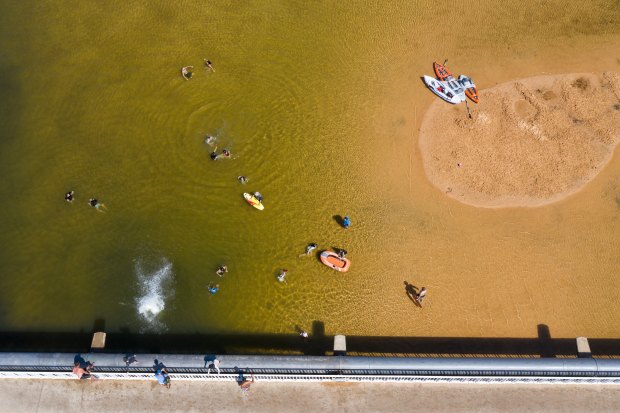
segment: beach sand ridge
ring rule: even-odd
[[[596,176],[610,160],[620,139],[620,75],[614,71],[600,74],[586,73],[538,76],[505,83],[480,91],[480,104],[470,104],[471,118],[467,116],[466,105],[452,106],[438,100],[431,105],[422,122],[419,142],[426,174],[431,182],[449,196],[467,204],[483,207],[529,207],[545,205],[562,199],[578,191]]]

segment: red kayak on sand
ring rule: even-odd
[[[329,251],[323,251],[320,255],[321,262],[327,266],[331,268],[340,272],[345,272],[349,270],[351,263],[347,258],[340,258],[335,252]]]

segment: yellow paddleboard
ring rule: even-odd
[[[248,193],[244,193],[243,195],[246,201],[255,208],[259,210],[263,210],[264,208],[263,204],[253,195]]]

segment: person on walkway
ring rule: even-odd
[[[65,200],[70,203],[74,200],[73,199],[74,191],[72,190],[65,194]]]
[[[286,280],[285,278],[288,272],[288,270],[286,269],[282,269],[280,273],[277,277],[278,281],[282,283],[282,282],[286,282]]]
[[[220,370],[219,366],[220,364],[220,360],[216,358],[215,358],[209,365],[207,369],[207,374],[211,374],[210,373],[211,368],[214,368],[217,372],[217,374],[220,374]]]
[[[422,287],[416,297],[416,302],[421,305],[422,305],[422,302],[426,296],[427,292],[426,288],[424,287]]]
[[[309,338],[309,334],[304,330],[302,330],[299,334],[301,338],[305,341],[307,341]]]
[[[219,277],[223,277],[225,273],[229,272],[226,265],[222,265],[217,269],[216,273]]]
[[[193,74],[192,70],[193,68],[193,66],[185,66],[187,67],[183,67],[181,70],[182,75],[185,80],[189,80],[192,78]]]
[[[215,72],[215,70],[212,65],[212,62],[210,60],[204,59],[205,67],[209,68],[213,72]]]
[[[158,368],[155,375],[154,375],[160,385],[167,387],[169,389],[171,386],[171,380],[168,371],[164,368]]]
[[[79,361],[75,361],[72,371],[78,378],[79,379],[87,379],[91,378],[91,375],[88,369],[88,367],[86,368],[82,367],[81,363]]]
[[[345,216],[343,220],[343,226],[346,230],[347,229],[349,228],[351,224],[351,220],[350,220],[349,216]]]
[[[212,295],[216,294],[219,290],[219,284],[214,284],[216,285],[210,284],[209,283],[208,290]]]
[[[251,379],[248,379],[241,374],[241,377],[239,381],[239,385],[242,391],[249,391],[251,384],[255,383],[254,382],[253,374],[251,374]]]

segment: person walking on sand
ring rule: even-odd
[[[424,287],[422,287],[416,297],[416,302],[421,305],[422,305],[422,302],[426,296],[427,292],[426,288]]]
[[[206,59],[204,59],[205,67],[209,69],[213,72],[215,72],[215,70],[212,65],[212,62],[210,60]]]
[[[187,67],[183,67],[181,70],[182,75],[185,80],[189,80],[192,78],[193,74],[192,70],[193,68],[193,66],[185,66]]]

